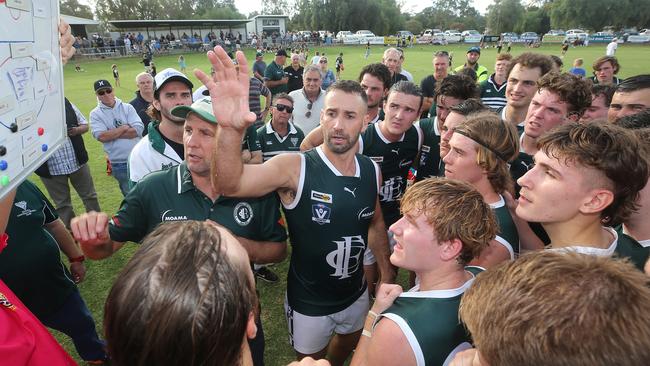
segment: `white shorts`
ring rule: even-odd
[[[345,335],[353,333],[362,329],[370,306],[368,293],[367,289],[356,301],[347,308],[336,313],[324,316],[309,316],[301,314],[291,309],[285,295],[285,316],[287,320],[289,331],[289,340],[293,348],[298,352],[302,354],[314,354],[326,348],[329,343],[333,333]]]
[[[364,253],[364,257],[363,264],[366,265],[371,265],[375,263],[376,263],[376,259],[369,246]],[[389,230],[387,231],[390,254],[391,252],[392,254],[396,242],[394,238],[394,234]]]

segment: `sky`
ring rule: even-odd
[[[262,0],[235,0],[235,5],[241,13],[246,14],[261,8]],[[413,0],[404,0],[404,6],[402,9],[403,12],[417,13],[428,6],[431,6],[432,1]],[[489,5],[494,1],[490,0],[473,0],[474,6],[481,14],[485,14],[488,5]]]

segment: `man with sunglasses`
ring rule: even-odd
[[[257,137],[259,141],[264,162],[275,156],[282,153],[293,153],[300,152],[300,145],[305,136],[302,130],[290,122],[293,110],[293,98],[285,93],[275,95],[271,109],[272,117],[270,122],[257,130]]]
[[[140,139],[144,128],[143,124],[134,107],[127,103],[123,103],[120,99],[115,97],[111,84],[106,80],[97,80],[94,84],[94,88],[98,101],[97,107],[90,112],[90,121],[93,137],[102,143],[111,165],[112,175],[118,182],[122,194],[126,195],[129,190],[129,181],[127,163],[130,152]]]
[[[295,112],[292,117],[292,122],[306,134],[310,132],[320,124],[320,113],[324,106],[325,92],[321,89],[322,81],[322,75],[317,65],[309,65],[305,67],[303,74],[303,88],[290,92],[289,95],[294,101],[293,107]]]

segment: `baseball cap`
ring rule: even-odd
[[[154,79],[154,92],[157,96],[157,92],[162,88],[162,86],[166,83],[170,81],[180,81],[188,85],[192,90],[193,86],[191,81],[182,73],[172,68],[167,68],[157,73]]]
[[[262,57],[263,55],[263,53],[261,52],[257,52],[256,55],[256,57]]]
[[[471,46],[467,52],[468,53],[475,52],[479,54],[481,53],[481,51],[480,47],[476,46],[472,46],[472,48]]]
[[[103,80],[98,80],[94,82],[94,91],[96,92],[102,89],[107,89],[112,88],[112,86],[108,80],[105,80],[101,79]]]
[[[281,49],[276,52],[275,56],[286,56],[284,57],[288,56],[288,55],[284,49]]]
[[[195,102],[190,106],[177,106],[171,110],[171,114],[177,117],[186,118],[187,114],[191,112],[195,113],[202,119],[210,123],[217,124],[217,121],[213,113],[212,102],[210,98],[202,98]]]

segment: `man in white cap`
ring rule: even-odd
[[[192,105],[192,89],[193,85],[185,75],[172,68],[167,68],[156,75],[154,82],[154,90],[152,103],[148,110],[152,120],[148,127],[148,134],[134,147],[129,156],[129,183],[131,187],[148,174],[155,171],[168,169],[181,163],[184,155],[183,140],[183,131],[184,119],[173,115],[171,111],[174,107],[182,105]]]

